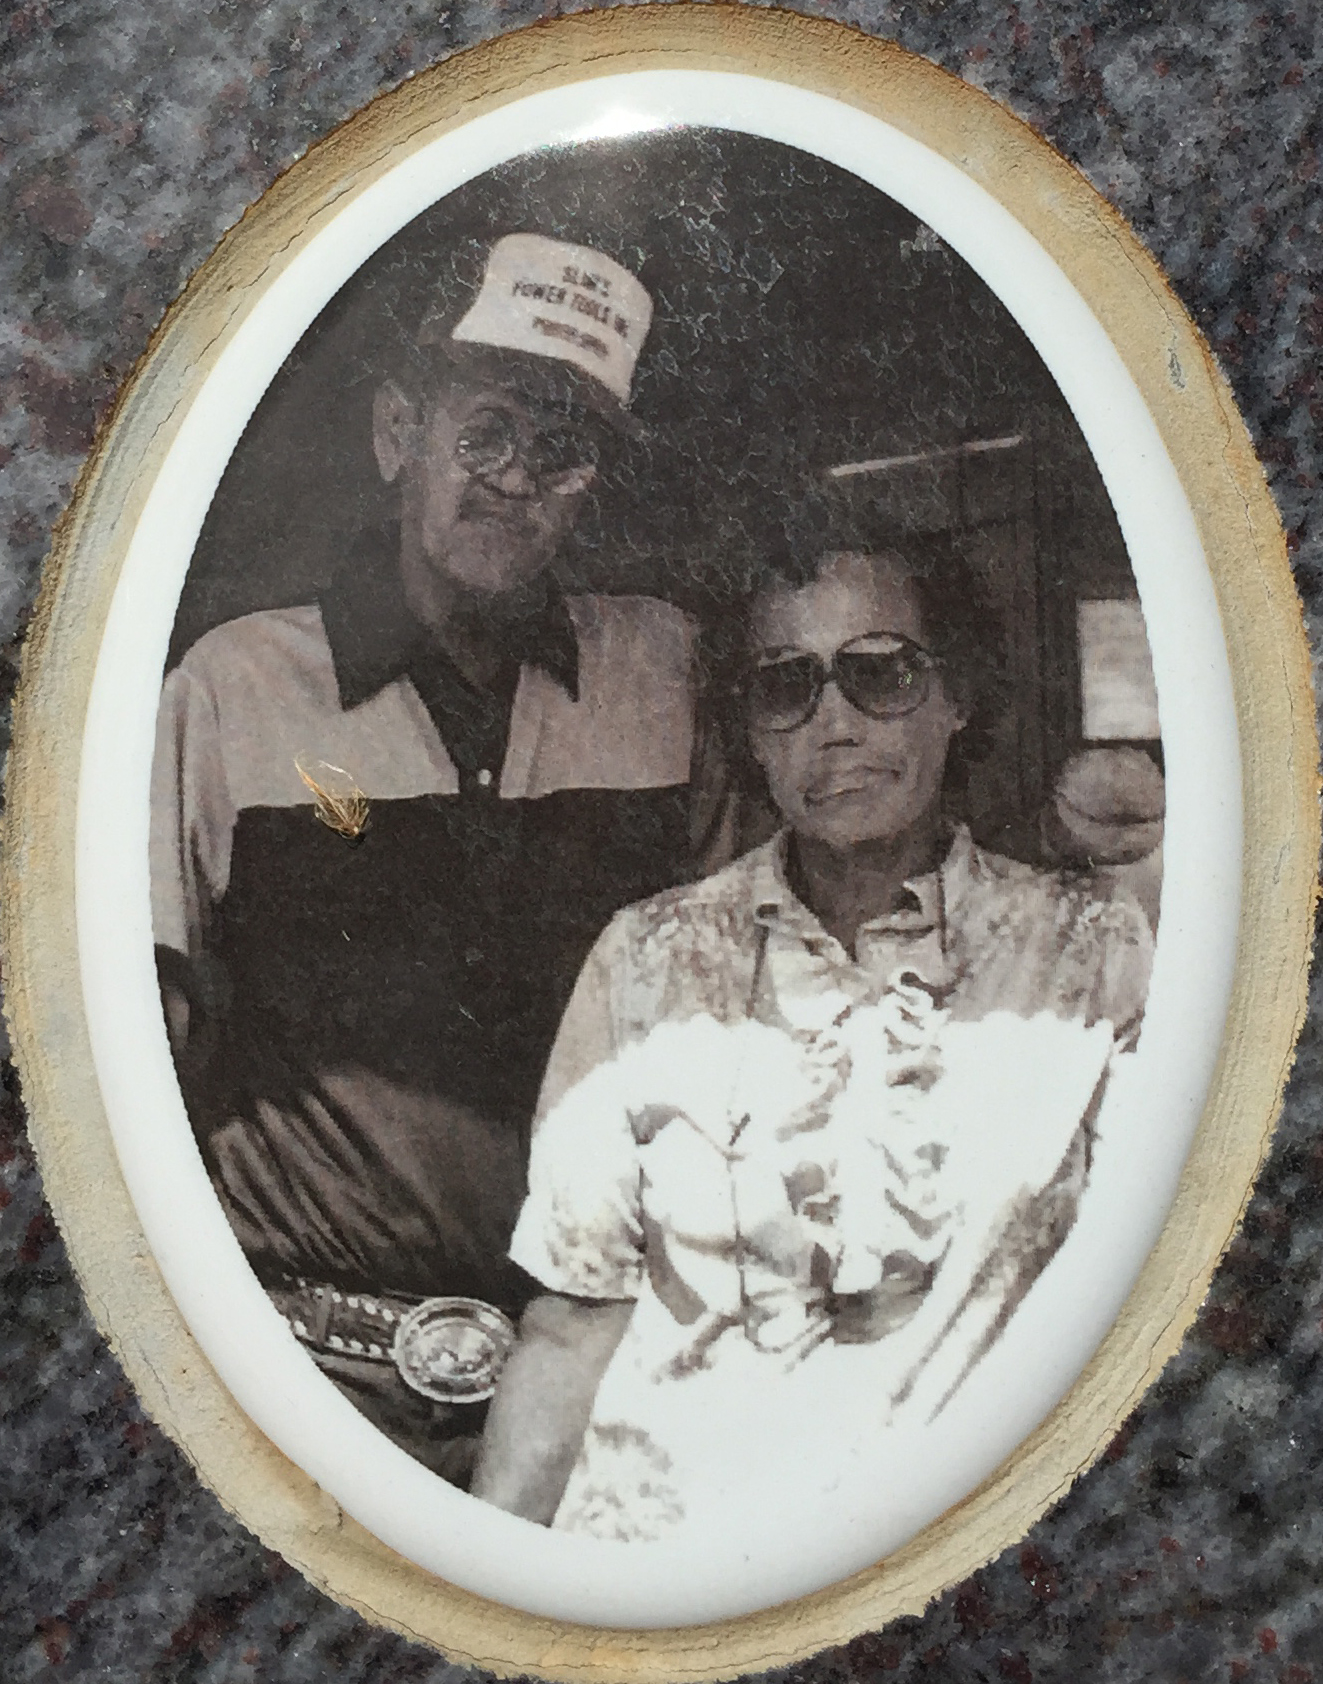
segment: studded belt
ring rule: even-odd
[[[354,1358],[393,1367],[412,1390],[434,1401],[449,1404],[480,1402],[491,1396],[516,1337],[514,1326],[501,1310],[478,1299],[458,1296],[414,1299],[381,1293],[354,1293],[300,1277],[266,1290],[300,1342],[316,1354]]]

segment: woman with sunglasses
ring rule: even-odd
[[[968,766],[987,746],[1004,691],[996,638],[973,577],[949,544],[924,538],[886,549],[840,527],[798,542],[764,570],[717,662],[716,685],[783,828],[721,873],[618,914],[583,971],[549,1066],[513,1258],[549,1290],[532,1304],[492,1407],[475,1493],[529,1518],[608,1539],[664,1538],[758,1506],[786,1475],[785,1435],[797,1443],[792,1483],[825,1495],[838,1487],[880,1425],[931,1420],[961,1385],[1065,1237],[1087,1179],[1095,1123],[1118,1053],[1134,1045],[1144,1004],[1152,940],[1138,907],[1082,877],[1058,877],[979,849],[958,813]]]

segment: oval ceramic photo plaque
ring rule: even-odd
[[[1221,380],[1146,256],[1081,179],[990,101],[896,50],[789,17],[670,8],[576,20],[477,50],[375,106],[293,170],[219,250],[168,320],[79,488],[29,655],[14,782],[8,912],[18,1038],[52,1196],[94,1304],[148,1403],[236,1512],[335,1594],[443,1648],[506,1672],[723,1675],[808,1652],[922,1603],[1020,1533],[1105,1442],[1195,1310],[1256,1170],[1300,1011],[1315,844],[1304,644],[1273,511]]]

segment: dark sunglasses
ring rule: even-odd
[[[937,657],[907,639],[884,633],[876,633],[854,639],[837,649],[827,662],[815,654],[791,654],[759,662],[745,676],[742,686],[750,727],[784,733],[806,725],[816,712],[827,684],[834,681],[844,698],[857,710],[873,720],[901,717],[921,707],[932,692],[932,676],[939,664]]]
[[[455,442],[456,461],[467,476],[481,480],[496,479],[518,461],[541,492],[568,496],[588,487],[600,456],[595,440],[568,420],[533,421],[501,407],[477,409],[465,422]]]

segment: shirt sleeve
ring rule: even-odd
[[[154,939],[156,944],[195,960],[204,949],[214,909],[228,885],[235,809],[226,774],[217,704],[211,686],[184,665],[167,676],[159,706],[151,792],[150,859]]]
[[[1099,923],[1100,950],[1095,1008],[1097,1016],[1109,1020],[1114,1026],[1116,1046],[1122,1051],[1131,1051],[1136,1046],[1142,1024],[1152,966],[1154,942],[1149,923],[1136,901],[1125,890],[1117,888],[1103,907]]]
[[[510,1254],[516,1263],[550,1290],[587,1299],[624,1300],[637,1298],[642,1283],[644,1239],[640,1200],[640,1172],[626,1083],[627,1053],[618,1045],[613,1008],[613,957],[620,933],[613,924],[588,957],[567,1009],[550,1059],[533,1132],[529,1169],[529,1191],[513,1235]]]

